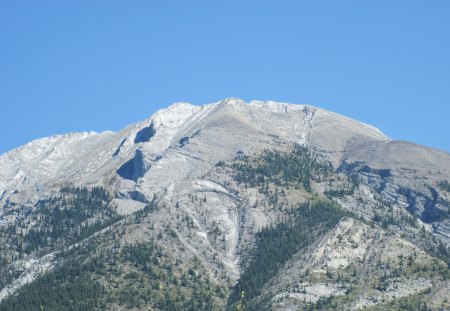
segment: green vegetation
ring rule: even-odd
[[[152,305],[159,310],[213,310],[217,308],[214,299],[220,290],[216,287],[212,285],[211,281],[203,271],[198,260],[195,257],[190,268],[179,266],[179,261],[170,259],[154,242],[147,242],[123,247],[121,257],[122,265],[127,266],[131,265],[132,269],[123,277],[123,284],[127,284],[118,293],[118,303],[129,308],[135,307],[139,308],[145,305]]]
[[[29,255],[36,255],[41,256],[51,252],[64,250],[70,245],[91,236],[96,232],[122,219],[116,212],[116,207],[110,203],[112,199],[106,190],[100,187],[89,188],[81,188],[65,187],[56,195],[46,200],[39,201],[34,209],[23,207],[19,208],[18,220],[14,223],[0,229],[0,242],[2,253],[0,261],[5,264],[0,265],[0,287],[2,287],[18,276],[17,272],[7,268],[7,263],[17,259],[24,258]]]
[[[447,192],[450,192],[450,185],[449,181],[445,180],[441,180],[443,181],[439,181],[438,184],[437,184],[440,189]]]
[[[90,274],[100,270],[104,264],[100,261],[93,260],[88,264],[82,264],[78,259],[74,259],[67,262],[61,267],[52,272],[40,277],[35,281],[23,287],[14,295],[3,300],[0,306],[0,310],[4,311],[39,310],[51,311],[78,310],[97,310],[105,306],[101,302],[100,297],[104,294],[104,289],[99,282],[92,279]]]
[[[24,217],[15,223],[5,228],[0,232],[0,236],[3,240],[5,244],[9,244],[11,249],[15,249],[19,257],[33,252],[39,250],[40,254],[56,250],[84,239],[90,236],[94,233],[122,219],[116,212],[116,207],[111,204],[111,197],[102,187],[95,187],[91,189],[85,188],[78,188],[66,187],[61,190],[59,195],[44,201],[40,201],[32,212],[30,211],[28,217]]]
[[[88,246],[70,250],[63,254],[65,258],[73,258],[64,262],[53,271],[46,274],[20,289],[16,294],[5,299],[0,306],[0,310],[4,311],[15,310],[32,310],[38,306],[42,306],[44,310],[109,310],[113,306],[121,306],[127,308],[141,308],[145,306],[151,306],[158,310],[170,311],[175,310],[214,310],[218,308],[214,298],[223,294],[223,289],[213,284],[195,257],[190,266],[182,266],[180,261],[175,260],[169,256],[153,241],[125,246],[121,248],[115,247],[107,251],[100,249],[104,241],[97,240],[92,242]]]
[[[264,228],[258,235],[258,240],[250,262],[234,289],[229,299],[228,305],[232,305],[239,300],[239,294],[244,290],[247,300],[251,300],[259,295],[262,288],[268,280],[275,276],[280,267],[290,259],[292,255],[314,242],[324,233],[335,226],[341,218],[350,215],[332,202],[328,201],[316,201],[318,202],[300,204],[297,208],[293,210],[288,220],[272,227]],[[249,310],[257,310],[260,306],[248,304]]]
[[[261,187],[264,192],[264,187],[269,181],[278,186],[284,186],[290,183],[297,185],[302,185],[307,191],[311,191],[311,182],[318,176],[325,175],[330,172],[332,168],[330,164],[322,161],[307,148],[296,144],[289,153],[285,153],[275,150],[274,151],[266,150],[258,157],[241,156],[238,161],[235,161],[231,166],[234,172],[234,179],[240,184],[251,187]],[[219,162],[217,166],[222,166],[225,164]]]
[[[430,306],[425,300],[422,295],[412,295],[407,297],[402,297],[385,304],[381,304],[376,306],[363,308],[362,311],[380,311],[389,310],[408,311],[412,310],[421,311],[430,311],[435,309]],[[447,310],[443,308],[439,310]]]
[[[144,208],[124,218],[117,214],[110,195],[102,188],[64,188],[55,196],[37,204],[35,208],[17,207],[20,212],[17,222],[0,230],[0,288],[17,278],[21,271],[8,271],[8,264],[16,259],[43,255],[55,250],[59,256],[54,270],[39,277],[2,302],[0,310],[101,310],[122,309],[181,310],[221,310],[229,292],[226,309],[244,311],[271,309],[271,300],[278,290],[269,283],[285,266],[294,255],[306,251],[332,230],[343,217],[357,218],[354,214],[342,209],[336,202],[351,196],[360,204],[364,204],[359,187],[360,181],[356,175],[347,176],[333,171],[330,165],[305,147],[295,145],[287,152],[266,150],[257,156],[251,157],[240,153],[232,163],[218,162],[215,169],[221,173],[226,172],[241,187],[257,195],[252,207],[270,213],[272,224],[263,228],[244,243],[246,249],[241,249],[242,276],[233,288],[218,254],[214,249],[213,261],[221,268],[217,270],[204,267],[199,259],[184,248],[185,244],[175,242],[188,230],[190,239],[199,220],[184,211],[186,204],[191,204],[193,209],[210,204],[213,200],[201,193],[188,193],[189,200],[175,199],[172,206],[155,199]],[[304,293],[306,283],[334,284],[345,290],[345,294],[321,298],[315,302],[299,302],[301,310],[329,310],[351,305],[367,289],[377,292],[388,291],[394,278],[417,276],[439,282],[450,278],[450,250],[430,233],[418,231],[419,225],[415,218],[394,208],[391,203],[376,198],[373,221],[367,228],[383,229],[387,237],[394,232],[400,232],[401,236],[435,257],[434,261],[421,262],[416,252],[409,255],[383,261],[381,256],[360,259],[346,268],[335,269],[327,267],[322,274],[306,268],[298,277],[298,283],[288,285],[287,292]],[[428,310],[426,293],[417,293],[366,310]],[[225,235],[219,222],[207,223],[208,214],[200,209],[210,245],[217,248],[225,246]],[[175,224],[158,216],[167,210],[180,220]],[[450,191],[448,181],[442,181],[437,185],[443,190]],[[245,220],[248,209],[238,209],[238,216]],[[343,239],[353,248],[358,248],[358,242]],[[179,251],[169,250],[165,245],[180,247]],[[323,190],[325,196],[315,193],[314,188]],[[236,184],[226,179],[225,186]],[[231,187],[237,195],[241,191]],[[261,291],[266,287],[270,292]]]
[[[446,263],[448,268],[450,269],[450,248],[444,244],[441,240],[437,240],[432,234],[428,232],[422,231],[421,237],[419,241],[420,245],[419,246],[423,248],[429,254],[442,260]],[[448,270],[447,272],[447,279],[448,277]]]
[[[39,226],[30,229],[24,238],[25,245],[25,252],[28,253],[39,248],[49,246],[53,247],[58,244],[70,244],[80,241],[103,228],[108,226],[121,218],[115,211],[115,206],[110,205],[111,197],[103,188],[97,187],[90,189],[84,188],[62,188],[61,195],[38,205],[38,211]]]
[[[254,248],[246,251],[242,254],[245,268],[238,282],[234,288],[228,300],[228,308],[234,309],[234,306],[241,306],[244,302],[247,310],[260,310],[266,302],[257,302],[253,299],[259,296],[263,287],[295,253],[314,242],[337,224],[342,217],[353,216],[342,209],[331,200],[326,199],[320,200],[313,195],[309,202],[298,204],[294,207],[282,209],[278,224],[263,228],[258,234]],[[279,207],[280,202],[279,198],[285,196],[285,192],[289,189],[303,189],[311,193],[313,181],[319,182],[326,179],[333,174],[331,165],[319,158],[312,152],[305,147],[295,144],[290,151],[285,153],[274,151],[265,150],[260,156],[252,157],[241,155],[229,166],[232,170],[233,177],[238,184],[242,184],[246,187],[258,188],[260,193],[266,197],[268,204],[274,207]],[[347,182],[349,189],[339,190],[339,194],[345,195],[353,192],[358,182],[356,178],[350,178]],[[331,197],[338,194],[331,190],[326,194]],[[217,167],[227,167],[226,163],[218,162]],[[245,291],[245,298],[243,302],[240,294]]]
[[[392,225],[400,227],[400,226],[404,226],[408,225],[416,229],[418,225],[417,223],[417,219],[413,216],[409,214],[405,213],[395,213],[388,208],[386,212],[382,214],[376,211],[374,212],[373,222],[380,224],[382,228],[386,229]]]

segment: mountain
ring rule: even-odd
[[[450,243],[450,154],[411,143],[392,140],[374,127],[316,107],[265,101],[244,102],[233,97],[203,107],[179,102],[157,112],[148,119],[131,125],[118,132],[75,133],[36,140],[0,156],[0,310],[27,310],[38,305],[48,310],[122,310],[127,309],[160,310],[293,310],[351,309],[356,310],[449,309]]]

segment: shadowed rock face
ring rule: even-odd
[[[148,169],[144,162],[144,156],[141,150],[137,149],[135,153],[135,156],[131,159],[126,162],[117,170],[117,174],[121,177],[125,179],[136,181],[137,181],[137,179],[145,175],[145,173]]]
[[[399,141],[386,141],[388,142],[358,143],[348,143],[342,157],[344,159],[338,171],[364,176],[374,192],[378,193],[393,203],[400,202],[405,202],[407,211],[424,222],[429,223],[441,222],[449,219],[449,209],[450,205],[446,193],[436,185],[441,181],[449,179],[450,173],[450,158],[449,154],[441,151],[407,142]]]
[[[147,142],[154,136],[156,132],[154,128],[153,123],[151,123],[150,126],[144,128],[137,132],[134,141],[134,143],[142,143]]]

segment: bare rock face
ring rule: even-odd
[[[205,171],[218,161],[230,159],[239,151],[256,151],[268,146],[264,142],[271,144],[274,138],[310,146],[326,153],[335,164],[339,164],[343,153],[351,141],[378,142],[389,142],[388,138],[375,128],[359,122],[315,107],[271,102],[254,101],[248,104],[238,99],[231,98],[217,103],[204,106],[196,106],[184,103],[175,104],[154,114],[150,119],[131,125],[118,133],[106,132],[98,134],[93,132],[85,133],[76,133],[40,139],[6,153],[0,157],[1,176],[0,183],[1,203],[5,204],[12,191],[23,191],[32,193],[39,189],[67,183],[92,184],[97,183],[101,184],[115,177],[141,183],[138,179],[157,174],[158,169],[173,162],[179,162],[183,167],[190,168],[184,161],[201,161]],[[195,171],[199,172],[201,168],[196,164]]]
[[[289,210],[301,203],[325,199],[336,203],[349,213],[334,228],[324,233],[317,228],[316,240],[283,263],[252,300],[257,306],[270,305],[276,310],[295,310],[336,297],[353,297],[349,300],[335,302],[350,310],[379,305],[432,290],[434,304],[442,303],[446,290],[437,291],[435,274],[423,275],[412,269],[433,262],[435,269],[444,269],[445,263],[426,250],[426,239],[435,239],[430,245],[450,245],[450,191],[439,184],[450,179],[450,154],[423,146],[392,140],[374,127],[316,107],[266,101],[245,102],[234,97],[219,102],[203,106],[178,103],[161,110],[145,120],[131,125],[116,133],[76,133],[39,139],[0,156],[0,228],[21,222],[28,225],[23,230],[25,236],[40,218],[28,220],[42,204],[56,196],[63,187],[103,187],[112,197],[111,204],[123,219],[100,230],[82,244],[114,232],[123,232],[114,245],[103,241],[102,248],[109,249],[156,239],[181,269],[194,263],[196,270],[201,265],[218,287],[231,286],[240,280],[251,263],[252,254],[261,239],[259,231],[293,220]],[[307,184],[296,184],[279,176],[269,176],[258,165],[264,161],[271,161],[291,152],[294,146],[302,146],[314,157],[319,171]],[[0,300],[24,285],[24,277],[30,282],[40,274],[32,268],[25,270],[6,286]],[[42,259],[52,254],[52,265],[47,264],[42,273],[57,265],[56,253],[31,252],[30,262],[49,262]],[[255,168],[256,183],[244,182],[236,177],[240,171],[248,172]],[[217,289],[221,296],[216,305],[224,307],[226,300],[225,290]],[[387,264],[394,265],[388,278],[379,270]],[[403,260],[414,258],[416,264],[405,268]],[[378,283],[365,286],[372,276]],[[25,258],[20,261],[22,267],[27,267]],[[267,151],[277,151],[268,156]]]
[[[362,176],[371,189],[393,204],[402,206],[410,213],[425,223],[432,224],[436,227],[441,227],[448,223],[448,215],[449,209],[448,192],[442,189],[438,185],[440,181],[449,179],[450,173],[450,159],[448,153],[406,142],[393,141],[368,144],[350,144],[343,155],[343,161],[338,171],[358,174]],[[450,241],[445,234],[439,234],[448,244]]]

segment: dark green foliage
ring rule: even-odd
[[[156,201],[156,196],[153,200],[142,209],[139,210],[133,213],[135,220],[137,221],[141,218],[148,214],[158,210],[158,205]]]
[[[252,158],[245,156],[240,157],[239,161],[234,162],[232,165],[234,172],[234,179],[238,182],[252,187],[259,186],[263,187],[265,183],[269,180],[279,187],[288,183],[292,183],[303,186],[307,191],[311,191],[311,181],[317,176],[331,172],[331,164],[322,162],[311,152],[305,147],[298,145],[294,145],[293,149],[287,153],[282,153],[276,150],[274,151],[265,150],[262,155],[256,158]]]
[[[352,195],[354,192],[354,188],[349,188],[351,189],[339,189],[337,190],[331,189],[324,191],[324,193],[326,196],[333,197],[341,198],[345,196]]]
[[[228,300],[228,307],[232,308],[239,299],[239,294],[244,290],[247,309],[252,310],[258,310],[262,305],[256,305],[252,299],[258,297],[262,288],[270,278],[276,275],[280,267],[290,259],[298,251],[317,240],[323,233],[335,226],[340,219],[348,214],[331,201],[326,200],[300,204],[294,209],[285,210],[284,215],[288,220],[283,221],[276,226],[265,228],[258,234],[255,248],[242,255],[249,258],[246,268]],[[260,192],[268,198],[268,203],[273,206],[278,206],[279,197],[284,195],[285,191],[291,187],[295,189],[302,188],[308,191],[312,191],[311,182],[325,179],[333,172],[330,164],[323,161],[308,149],[299,145],[294,145],[290,152],[284,153],[277,151],[264,151],[260,156],[253,158],[242,155],[229,166],[233,169],[233,176],[236,181],[246,187],[258,187]],[[346,195],[357,187],[358,179],[349,179],[349,190],[343,191],[342,195]],[[224,167],[223,163],[217,166]]]
[[[450,248],[444,244],[441,240],[436,241],[435,237],[430,234],[431,233],[426,233],[424,237],[425,241],[424,240],[423,246],[424,250],[431,255],[440,259],[447,263],[448,268],[450,269]]]
[[[50,311],[79,310],[97,310],[102,308],[101,298],[104,291],[100,283],[91,279],[89,273],[101,269],[101,262],[92,262],[88,265],[79,263],[79,260],[71,260],[55,270],[40,277],[30,284],[23,287],[14,295],[3,300],[0,306],[1,311],[41,310]]]
[[[85,189],[65,187],[59,195],[39,204],[29,215],[33,222],[20,221],[1,232],[23,257],[28,253],[41,255],[52,250],[59,250],[63,264],[52,272],[45,274],[0,303],[0,310],[42,310],[84,310],[108,310],[112,308],[170,310],[218,310],[228,291],[224,283],[212,281],[198,259],[179,258],[180,252],[171,253],[162,244],[166,237],[177,238],[177,232],[168,223],[161,227],[145,242],[123,246],[122,235],[130,232],[130,224],[138,224],[143,220],[151,222],[151,214],[160,210],[155,199],[144,208],[123,219],[118,226],[110,226],[106,234],[92,235],[121,219],[116,213],[109,194],[102,188]],[[337,224],[342,217],[355,217],[328,199],[318,200],[316,194],[301,191],[301,195],[310,199],[307,203],[297,204],[288,200],[296,197],[295,189],[303,189],[311,192],[314,187],[314,181],[329,185],[324,194],[330,197],[343,197],[354,194],[360,182],[356,175],[336,178],[332,171],[332,167],[306,148],[296,145],[287,153],[267,150],[257,157],[249,157],[241,153],[230,165],[222,161],[215,165],[220,172],[232,172],[234,180],[243,187],[257,187],[264,198],[258,201],[274,208],[279,223],[261,230],[247,251],[242,251],[243,271],[229,298],[227,307],[234,311],[238,305],[248,311],[270,309],[270,294],[261,297],[261,290],[293,256],[319,240]],[[386,205],[380,205],[373,220],[385,228],[408,225],[417,226],[416,219],[411,216],[396,213]],[[446,261],[450,268],[450,251],[443,243],[434,241],[432,236],[423,234],[426,246],[420,246],[429,253]],[[301,310],[337,310],[341,305],[341,296],[320,299],[315,303],[304,302]],[[400,299],[389,305],[381,305],[387,309],[412,310],[426,310],[426,304],[419,299]],[[0,253],[0,284],[7,284],[18,275],[6,277],[1,267],[18,258]],[[214,223],[207,228],[209,237],[216,242],[223,234]],[[387,275],[376,275],[377,290],[385,290],[388,283]],[[193,218],[180,213],[180,217],[188,229],[195,227]],[[436,273],[443,278],[450,277],[442,264],[436,268]],[[411,269],[415,268],[413,256],[404,259],[404,265]],[[196,194],[190,196],[192,202],[208,203],[205,196],[198,198]],[[185,207],[186,201],[175,202],[176,213]],[[334,274],[327,270],[326,280],[333,282]],[[438,186],[443,189],[450,186],[446,180]],[[358,270],[354,269],[352,277],[356,278]],[[149,228],[154,231],[153,223]]]
[[[447,192],[450,192],[450,185],[449,181],[445,180],[441,181],[439,181],[438,184],[437,184],[440,189]]]
[[[115,211],[115,207],[110,204],[111,198],[103,188],[95,187],[91,189],[83,188],[72,188],[66,187],[61,190],[61,195],[44,202],[40,202],[34,215],[33,216],[38,219],[38,226],[30,229],[23,239],[25,246],[25,252],[29,253],[37,249],[50,246],[51,248],[62,243],[69,244],[79,241],[89,236],[103,228],[115,222],[121,218]]]
[[[48,199],[39,201],[33,209],[23,206],[18,215],[18,219],[15,223],[0,229],[0,243],[5,251],[1,253],[2,262],[8,263],[19,258],[23,258],[29,254],[41,256],[52,251],[62,251],[72,244],[91,236],[96,232],[122,219],[115,211],[116,207],[111,204],[112,197],[102,187],[84,188],[63,187],[59,194]],[[9,270],[6,265],[0,265],[0,287],[4,286],[17,277],[15,269]]]
[[[134,265],[136,267],[147,273],[152,274],[152,264],[158,264],[158,258],[161,258],[162,256],[161,250],[152,242],[144,243],[127,246],[122,249],[123,258]]]
[[[244,290],[246,299],[250,300],[260,294],[260,291],[265,283],[276,274],[279,268],[296,253],[304,247],[314,242],[324,233],[329,230],[337,224],[341,218],[349,214],[330,201],[320,201],[318,202],[301,204],[293,211],[288,220],[273,227],[264,228],[258,235],[257,245],[252,257],[253,257],[234,289],[229,299],[228,305],[231,306],[239,300],[239,294]],[[249,305],[249,309],[257,310],[259,306]]]
[[[409,311],[413,310],[417,311],[438,310],[434,308],[429,307],[427,303],[421,295],[410,295],[412,296],[403,297],[399,298],[388,303],[370,307],[367,307],[362,310],[367,311],[381,311],[390,310]],[[441,310],[448,310],[442,308]]]
[[[373,222],[381,224],[382,229],[387,229],[388,227],[392,225],[397,226],[403,226],[408,225],[415,228],[418,224],[417,225],[417,220],[414,216],[404,213],[405,214],[395,215],[393,213],[389,213],[381,214],[375,211],[373,219],[372,218]]]
[[[198,259],[194,259],[193,266],[189,268],[176,267],[173,262],[154,241],[149,241],[145,242],[126,246],[122,249],[121,256],[122,260],[127,263],[131,263],[135,270],[124,276],[125,287],[118,294],[118,303],[128,308],[139,307],[144,304],[148,305],[152,305],[159,310],[212,310],[216,309],[214,302],[215,291],[216,287],[212,287],[209,279],[207,275],[201,272]]]
[[[211,281],[201,268],[198,260],[194,260],[191,268],[181,266],[175,267],[173,262],[154,241],[123,246],[122,250],[112,249],[99,252],[99,240],[94,240],[88,245],[64,252],[64,257],[75,257],[65,262],[53,271],[40,277],[30,284],[25,286],[14,295],[7,298],[0,305],[0,311],[19,310],[41,310],[40,305],[45,310],[109,310],[111,305],[119,305],[126,308],[135,308],[139,309],[145,306],[150,306],[155,309],[164,311],[183,310],[216,310],[217,306],[214,301],[216,286],[212,286]]]
[[[225,167],[226,165],[224,161],[219,161],[216,165],[216,167]]]

